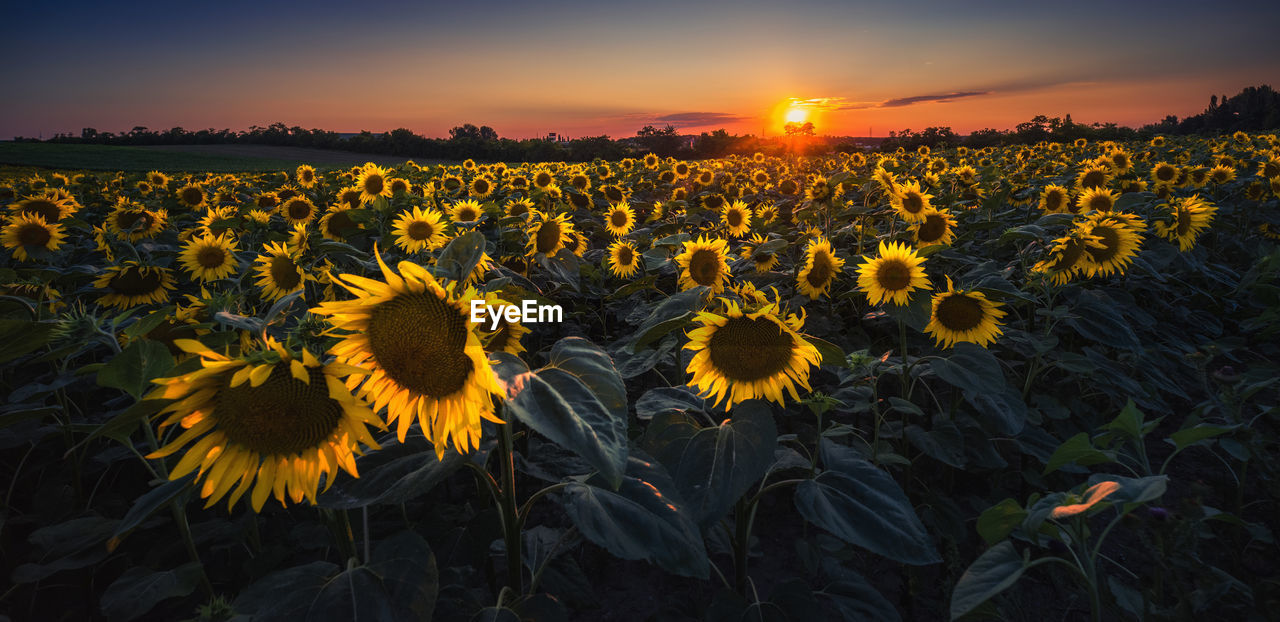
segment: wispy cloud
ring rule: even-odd
[[[657,122],[668,123],[675,125],[696,127],[721,123],[730,123],[748,119],[748,117],[727,113],[715,112],[684,112],[661,115],[652,118]]]
[[[965,98],[988,95],[992,93],[991,91],[966,91],[964,92],[956,92],[941,94],[925,95],[891,99],[880,103],[879,107],[888,108],[908,106],[921,103],[945,103]]]

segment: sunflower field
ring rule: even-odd
[[[686,161],[647,156],[613,162],[367,166],[238,174],[0,169],[0,331],[1,619],[24,620],[1078,620],[1273,619],[1280,603],[1278,394],[1280,387],[1280,142],[1275,135],[1062,144]]]

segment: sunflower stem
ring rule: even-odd
[[[191,561],[197,563],[200,568],[199,577],[201,590],[208,600],[214,598],[214,591],[194,542],[185,508],[178,498],[173,498],[169,504],[174,520],[178,528]],[[159,442],[148,420],[144,420],[141,424],[152,452],[159,451]],[[164,479],[168,480],[169,471],[163,459],[157,462],[159,472]]]
[[[516,502],[513,436],[514,417],[504,419],[505,423],[499,426],[500,434],[500,453],[502,474],[502,511],[506,550],[508,581],[509,587],[518,594],[523,593],[522,581],[520,520]],[[495,406],[497,418],[504,418],[504,403],[500,399]]]
[[[907,334],[906,325],[904,320],[898,319],[899,326],[900,352],[902,364],[901,370],[902,388],[902,398],[906,400],[910,401],[911,386],[910,385],[910,369],[908,365],[907,346]]]

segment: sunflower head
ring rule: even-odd
[[[107,291],[98,301],[99,305],[127,309],[149,303],[159,303],[168,300],[170,290],[174,289],[174,279],[169,269],[157,266],[144,265],[136,261],[128,261],[120,265],[110,267],[94,281],[94,287]]]
[[[470,322],[470,300],[478,296],[473,289],[460,290],[454,283],[442,287],[424,267],[406,261],[399,263],[400,275],[391,271],[375,251],[384,280],[380,281],[352,275],[336,275],[339,283],[357,297],[351,301],[325,302],[311,312],[327,317],[344,339],[330,350],[343,362],[365,370],[365,379],[348,379],[348,388],[359,387],[359,394],[373,402],[375,411],[387,409],[387,420],[396,422],[398,437],[403,441],[413,423],[419,423],[421,433],[433,442],[440,458],[449,444],[464,452],[478,447],[482,418],[501,423],[493,414],[492,396],[501,392],[485,354],[476,326]]]
[[[309,165],[304,164],[297,167],[295,174],[296,182],[303,188],[311,188],[315,186],[317,182],[317,177],[315,169]]]
[[[730,270],[726,260],[727,256],[727,243],[724,239],[700,237],[699,239],[684,242],[683,251],[673,259],[681,269],[679,284],[682,290],[691,289],[700,286],[708,286],[712,295],[722,292],[730,276]]]
[[[1085,269],[1090,277],[1097,275],[1108,276],[1116,272],[1123,273],[1139,249],[1141,240],[1139,227],[1135,226],[1134,220],[1119,214],[1110,214],[1103,212],[1093,212],[1087,216],[1090,235],[1097,237],[1097,244],[1085,247],[1086,260]]]
[[[921,222],[925,216],[932,208],[930,201],[933,195],[925,193],[918,182],[910,181],[896,186],[891,197],[891,204],[898,215],[905,221],[909,223]]]
[[[264,243],[264,252],[255,261],[254,269],[258,276],[257,284],[266,300],[274,301],[302,289],[308,280],[314,280],[299,264],[301,253],[297,246],[280,242]]]
[[[175,345],[200,357],[202,368],[187,374],[154,380],[159,386],[146,398],[175,400],[160,412],[168,415],[160,429],[177,424],[184,431],[148,458],[162,458],[187,448],[169,476],[173,481],[194,472],[207,508],[229,494],[229,510],[251,489],[252,510],[260,511],[268,497],[274,496],[283,506],[287,498],[298,504],[304,499],[314,504],[323,478],[329,488],[338,468],[358,477],[354,456],[362,454],[360,445],[378,448],[367,426],[383,427],[366,405],[355,398],[339,378],[364,371],[337,363],[324,364],[307,349],[298,357],[271,338],[252,344],[237,356],[216,353],[196,340],[176,339]]]
[[[34,253],[39,254],[57,251],[65,237],[60,223],[48,224],[41,215],[34,213],[27,214],[19,213],[11,218],[0,233],[0,243],[13,250],[14,257],[19,261],[28,261]]]
[[[995,303],[987,299],[983,292],[956,290],[948,276],[947,291],[933,294],[931,318],[924,331],[933,336],[939,346],[948,348],[959,342],[970,342],[985,348],[1002,333],[1000,319],[1007,314]]]
[[[738,200],[724,206],[721,211],[720,219],[731,237],[742,237],[748,234],[751,228],[751,219],[754,211],[743,201]]]
[[[694,352],[686,370],[694,376],[690,384],[700,390],[703,395],[728,409],[743,401],[760,398],[779,403],[784,403],[784,394],[789,394],[792,400],[800,400],[797,386],[810,391],[808,379],[812,367],[820,362],[821,358],[816,348],[799,331],[803,326],[804,318],[780,311],[776,303],[765,304],[753,311],[743,309],[736,301],[720,298],[722,310],[700,312],[694,320],[699,326],[688,333],[690,341],[684,348]]]
[[[923,266],[925,259],[917,255],[914,250],[900,243],[880,241],[877,257],[866,262],[859,267],[858,287],[865,293],[872,304],[880,304],[888,301],[898,305],[907,304],[911,293],[917,289],[929,289],[929,284]]]
[[[361,168],[357,177],[356,186],[360,191],[360,200],[365,203],[371,203],[380,197],[389,198],[393,195],[388,176],[388,171],[373,163],[367,163]]]
[[[634,226],[636,219],[634,211],[626,202],[613,204],[609,209],[605,216],[605,225],[607,230],[615,237],[621,237],[629,233]]]
[[[634,246],[630,242],[618,240],[609,246],[606,261],[608,270],[615,276],[621,278],[629,278],[638,272],[640,268],[639,254]]]
[[[538,254],[552,257],[562,249],[566,247],[573,238],[574,229],[567,216],[562,214],[555,216],[549,216],[535,217],[525,229],[529,237],[527,245],[527,256],[532,257]]]
[[[483,214],[483,206],[477,201],[468,199],[455,202],[450,209],[450,216],[452,221],[456,223],[469,223],[478,221]]]
[[[934,245],[950,245],[955,236],[954,232],[955,224],[953,216],[945,210],[930,209],[925,215],[924,220],[911,226],[911,231],[916,249]]]
[[[215,280],[224,278],[236,272],[238,265],[235,255],[235,241],[227,231],[215,236],[210,233],[188,241],[179,255],[179,261],[188,274],[198,281]]]
[[[835,256],[831,243],[824,238],[818,237],[810,241],[805,251],[805,262],[797,277],[798,281],[798,291],[811,299],[817,299],[825,295],[837,276],[843,268],[845,260]]]

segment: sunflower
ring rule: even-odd
[[[978,173],[974,166],[963,164],[952,169],[951,172],[963,185],[972,185],[976,180]]]
[[[193,209],[206,206],[207,196],[204,190],[198,185],[192,183],[188,183],[178,189],[175,195],[181,204],[189,208]]]
[[[521,342],[523,336],[531,332],[529,328],[517,321],[508,321],[504,314],[497,319],[497,327],[493,330],[488,330],[490,324],[488,320],[478,328],[485,353],[504,352],[514,355],[518,355],[526,351]],[[510,304],[498,297],[496,293],[490,292],[485,295],[485,303],[491,306]]]
[[[892,206],[899,216],[908,223],[922,222],[927,214],[932,208],[930,201],[933,195],[925,193],[918,182],[911,181],[896,186],[890,198]]]
[[[785,391],[794,400],[800,400],[796,385],[810,391],[809,376],[812,366],[819,364],[821,357],[816,348],[799,331],[803,326],[803,317],[780,311],[776,303],[766,304],[754,311],[745,310],[736,302],[722,298],[723,312],[699,312],[694,320],[701,325],[688,333],[690,342],[683,347],[694,352],[686,370],[694,376],[690,384],[718,406],[722,401],[726,410],[745,400],[761,398],[783,404]]]
[[[1105,188],[1114,176],[1113,170],[1110,166],[1099,164],[1094,164],[1088,166],[1076,176],[1075,185],[1077,189],[1082,190],[1093,188]]]
[[[1132,223],[1137,217],[1127,218],[1122,215],[1103,212],[1094,212],[1088,215],[1090,234],[1098,238],[1098,244],[1086,247],[1086,259],[1085,270],[1090,278],[1096,275],[1108,276],[1116,272],[1123,273],[1139,250],[1141,242],[1140,229]]]
[[[615,237],[620,237],[624,236],[631,231],[635,224],[635,216],[634,211],[627,203],[620,203],[611,206],[606,214],[605,221],[606,229]]]
[[[438,458],[450,443],[463,453],[479,446],[482,419],[503,423],[493,415],[492,396],[501,393],[496,377],[486,357],[476,327],[470,323],[469,301],[477,297],[474,288],[459,292],[455,283],[443,288],[426,269],[407,261],[399,263],[400,275],[393,273],[374,250],[385,282],[347,274],[337,276],[338,282],[356,296],[356,300],[324,303],[310,312],[329,317],[336,330],[344,332],[342,341],[330,350],[343,362],[366,370],[367,378],[350,377],[346,385],[374,403],[375,412],[387,408],[387,421],[397,421],[397,436],[402,442],[415,418],[424,436],[433,442]]]
[[[682,270],[679,276],[679,285],[682,291],[700,286],[708,286],[712,295],[722,292],[731,273],[726,260],[727,252],[727,243],[724,239],[700,237],[700,239],[683,242],[683,251],[673,259]]]
[[[1158,209],[1164,213],[1164,219],[1159,219],[1154,222],[1155,233],[1171,242],[1176,241],[1181,251],[1188,251],[1194,248],[1198,237],[1211,223],[1217,208],[1197,195],[1176,199],[1171,203],[1160,205]]]
[[[235,272],[238,266],[235,254],[235,240],[227,233],[218,235],[206,234],[198,238],[190,240],[179,254],[179,262],[193,278],[200,282],[225,278]]]
[[[1073,213],[1081,214],[1093,212],[1108,212],[1112,210],[1119,195],[1112,191],[1105,188],[1087,188],[1080,194],[1075,203],[1076,208]]]
[[[1107,162],[1115,175],[1122,175],[1128,172],[1132,167],[1133,162],[1129,153],[1123,150],[1114,150],[1106,156]]]
[[[510,199],[504,207],[504,215],[507,217],[521,217],[527,219],[533,214],[534,205],[530,200],[522,198],[520,199]]]
[[[859,267],[858,286],[868,297],[871,304],[880,304],[887,301],[900,305],[907,304],[911,292],[917,289],[929,289],[929,284],[922,264],[925,260],[904,244],[881,241],[879,245],[879,256],[866,262]]]
[[[353,209],[363,206],[362,192],[358,187],[352,186],[339,191],[336,198],[336,202],[340,204],[345,205]]]
[[[314,168],[309,165],[303,164],[298,166],[295,172],[295,177],[299,185],[303,188],[311,188],[315,186],[317,182],[316,172]]]
[[[1072,280],[1076,274],[1087,273],[1089,259],[1086,250],[1101,246],[1100,238],[1091,234],[1086,222],[1074,228],[1064,236],[1053,240],[1044,258],[1033,266],[1032,271],[1047,276],[1056,285],[1062,285]]]
[[[264,244],[264,253],[255,260],[255,270],[258,274],[257,284],[266,300],[273,301],[300,290],[310,278],[298,264],[300,251],[289,243],[274,242]]]
[[[339,203],[330,206],[325,215],[320,219],[318,226],[324,238],[335,241],[344,242],[348,237],[356,232],[364,229],[364,225],[351,217],[355,211],[347,205]]]
[[[100,305],[125,309],[149,303],[159,303],[168,300],[168,290],[174,289],[174,279],[169,269],[155,266],[148,266],[132,260],[119,265],[110,267],[94,281],[94,288],[109,290],[97,300]]]
[[[221,233],[225,231],[230,232],[238,215],[237,210],[234,206],[227,206],[225,207],[214,207],[209,209],[204,216],[197,221],[199,232],[206,234]]]
[[[366,163],[360,170],[357,177],[356,186],[360,191],[360,200],[364,203],[372,203],[380,197],[388,198],[392,196],[391,186],[388,182],[388,171],[373,163]]]
[[[473,178],[468,186],[468,194],[475,199],[485,199],[493,194],[495,187],[491,180],[483,176],[477,176]]]
[[[483,208],[477,201],[468,199],[455,202],[450,209],[450,218],[452,222],[459,223],[468,223],[478,221],[483,214]]]
[[[396,237],[395,244],[403,250],[409,253],[414,253],[424,250],[433,250],[442,246],[448,239],[444,232],[445,227],[442,221],[442,214],[436,210],[429,208],[414,207],[402,213],[393,224],[393,233]]]
[[[46,223],[55,223],[72,214],[78,209],[74,202],[53,192],[47,192],[30,196],[25,199],[9,205],[9,209],[15,214],[38,215],[42,217]]]
[[[1155,184],[1164,185],[1170,185],[1175,184],[1179,175],[1179,167],[1164,161],[1157,163],[1151,170],[1150,178]]]
[[[1214,184],[1222,184],[1227,183],[1235,179],[1237,174],[1233,167],[1226,165],[1220,164],[1211,168],[1208,172],[1209,180]]]
[[[812,299],[817,299],[825,295],[836,277],[842,270],[845,260],[836,257],[829,241],[821,236],[810,241],[805,250],[805,262],[797,277],[799,292]]]
[[[932,315],[924,331],[932,336],[940,347],[947,348],[959,342],[974,343],[985,348],[1002,334],[1000,319],[1007,313],[998,308],[998,304],[988,300],[982,292],[954,289],[951,279],[947,277],[947,291],[934,294],[932,298]]]
[[[910,230],[913,236],[915,248],[922,248],[934,245],[941,245],[948,246],[953,242],[955,222],[951,214],[944,210],[930,209],[925,215],[924,220],[911,226]]]
[[[779,193],[786,196],[793,196],[799,193],[800,187],[798,182],[792,179],[784,179],[779,182],[778,187]]]
[[[645,168],[652,170],[656,169],[660,163],[660,158],[652,153],[648,153],[643,157],[642,161]]]
[[[762,252],[758,250],[760,245],[768,241],[763,235],[755,233],[739,251],[739,255],[744,259],[750,259],[753,263],[757,273],[767,273],[778,264],[779,260],[775,253],[769,252]]]
[[[317,208],[308,198],[299,195],[286,200],[282,204],[280,208],[280,213],[288,222],[290,226],[295,226],[299,224],[308,224],[317,212]]]
[[[639,271],[639,255],[633,245],[629,242],[619,240],[610,245],[607,252],[606,262],[608,270],[615,276],[622,278],[628,278],[635,274]]]
[[[118,237],[134,242],[156,235],[166,227],[168,214],[165,210],[150,210],[140,204],[128,200],[121,197],[106,218],[106,223],[109,230]]]
[[[5,225],[0,236],[0,241],[4,247],[12,249],[14,257],[19,261],[27,261],[31,258],[30,253],[52,252],[58,250],[65,236],[59,223],[48,224],[40,214],[17,214]]]
[[[873,180],[876,181],[880,189],[883,193],[891,195],[895,193],[898,185],[894,174],[881,166],[877,166],[872,175]]]
[[[147,458],[160,459],[188,447],[168,477],[174,481],[194,472],[207,508],[229,494],[229,510],[252,488],[250,504],[257,513],[271,495],[284,506],[287,497],[297,504],[305,498],[314,505],[322,477],[330,487],[339,468],[358,478],[355,456],[363,454],[359,444],[378,449],[367,426],[383,427],[377,417],[345,387],[339,377],[362,371],[337,363],[324,364],[305,348],[300,360],[269,336],[259,351],[249,351],[234,358],[216,353],[196,340],[178,339],[175,345],[200,357],[201,369],[183,375],[154,380],[158,386],[146,398],[175,400],[160,412],[170,414],[160,425],[161,431],[177,423],[184,431]]]
[[[805,195],[808,200],[815,202],[825,202],[841,192],[841,188],[840,183],[832,186],[826,177],[816,176],[810,183],[806,191]]]
[[[1058,185],[1050,184],[1041,192],[1039,203],[1039,209],[1045,213],[1064,213],[1070,211],[1069,205],[1070,201],[1069,191],[1065,187]]]
[[[725,226],[730,236],[735,237],[742,237],[748,234],[751,228],[750,221],[753,215],[752,209],[745,203],[741,201],[734,201],[722,207],[720,217],[721,223]]]
[[[157,171],[151,171],[146,174],[145,178],[148,183],[155,187],[162,188],[166,187],[170,182],[170,178],[164,173]]]
[[[534,186],[539,189],[544,189],[552,185],[554,181],[554,176],[548,171],[544,169],[538,169],[533,172],[531,179]]]
[[[530,224],[526,230],[529,237],[527,245],[527,256],[532,257],[538,253],[552,258],[573,239],[573,226],[568,221],[568,215],[561,215],[550,217],[543,216],[538,222]]]
[[[1258,175],[1267,179],[1273,179],[1280,178],[1280,156],[1275,155],[1271,155],[1259,164]]]

